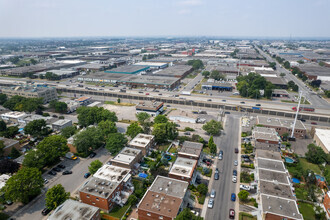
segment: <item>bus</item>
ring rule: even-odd
[[[299,110],[300,111],[314,112],[316,110],[314,108],[310,107],[300,107]],[[297,111],[297,107],[293,107],[292,110]]]

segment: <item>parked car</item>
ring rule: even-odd
[[[235,201],[234,202],[236,201],[236,197],[235,193],[232,193],[231,196],[231,201]]]
[[[234,166],[238,166],[238,161],[236,159],[234,162]]]
[[[184,132],[184,135],[190,135],[192,133],[188,132]]]
[[[220,150],[219,154],[223,155],[223,150]]]
[[[223,155],[221,154],[219,154],[218,159],[221,160],[223,159]]]
[[[230,114],[230,112],[226,111],[225,114]]]
[[[208,208],[213,208],[214,203],[214,199],[212,198],[211,198],[208,203]]]
[[[69,171],[67,170],[62,173],[63,175],[67,175],[72,174],[72,171]]]
[[[233,170],[233,175],[236,176],[237,176],[237,170]]]
[[[47,173],[54,176],[57,174],[55,171],[54,171],[52,170]]]
[[[211,198],[215,198],[216,194],[216,191],[213,189],[212,188],[210,195]]]
[[[250,186],[245,185],[241,184],[240,187],[240,189],[248,191],[251,189]]]
[[[195,181],[197,184],[201,184],[201,180],[198,176]]]
[[[97,155],[95,154],[97,153],[93,152],[88,156],[91,158],[95,157]]]
[[[234,209],[230,209],[229,212],[229,217],[230,219],[234,219],[235,217],[235,213]]]
[[[256,106],[261,106],[261,104],[256,104]]]
[[[235,153],[238,153],[239,151],[239,149],[237,148],[235,148]]]
[[[249,156],[247,155],[241,155],[241,158],[249,158]]]
[[[248,163],[252,161],[248,158],[244,158],[244,162],[248,162]]]
[[[214,175],[214,179],[217,180],[219,180],[219,173],[215,173]]]
[[[61,172],[61,169],[57,167],[54,167],[52,170],[56,172]]]
[[[201,161],[204,161],[202,162],[208,165],[208,166],[211,165],[212,161],[211,159],[205,158]]]
[[[42,215],[46,216],[46,215],[50,213],[51,210],[47,208],[44,208],[42,211]]]
[[[235,176],[232,177],[232,182],[235,183],[237,182],[237,177]]]
[[[11,205],[14,203],[10,200],[6,200],[6,202],[5,203],[10,206]]]
[[[44,184],[47,184],[49,181],[46,179],[44,179]]]
[[[61,169],[64,169],[65,167],[65,166],[61,164],[60,163],[57,167]]]
[[[84,178],[88,178],[91,174],[88,172],[84,174]]]
[[[191,210],[191,211],[195,216],[199,216],[199,212],[194,210]]]

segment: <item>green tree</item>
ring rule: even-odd
[[[162,123],[156,124],[155,123],[154,128],[152,133],[155,137],[156,142],[161,143],[163,143],[167,141],[168,140],[173,140],[178,137],[178,132],[176,126],[176,124],[172,122],[168,122],[166,123]]]
[[[328,159],[327,155],[323,150],[321,147],[317,146],[314,144],[310,144],[306,147],[308,147],[308,151],[305,155],[306,159],[310,162],[316,164],[320,164],[325,162],[329,162],[326,160]]]
[[[5,159],[0,161],[0,174],[6,174],[10,173],[11,174],[15,173],[19,170],[20,166],[21,165],[16,162],[11,160]]]
[[[290,63],[287,61],[285,61],[283,65],[286,69],[290,69]]]
[[[7,127],[6,123],[2,120],[0,120],[0,132],[2,132],[6,130],[7,128]]]
[[[154,119],[154,124],[163,123],[169,122],[168,121],[168,120],[166,116],[164,115],[157,115]]]
[[[275,87],[272,83],[269,82],[268,81],[264,91],[264,95],[267,99],[271,99],[272,97],[273,89],[274,91]]]
[[[35,65],[36,63],[37,65],[37,61],[36,60],[32,58],[33,59],[30,59],[31,64]]]
[[[202,61],[198,59],[199,60],[189,60],[187,63],[187,64],[192,66],[194,70],[202,69],[204,66]]]
[[[102,121],[110,120],[110,121],[114,122],[118,121],[118,119],[115,113],[107,110],[102,107],[86,107],[84,106],[77,109],[78,117],[78,122],[81,126],[86,127],[90,125],[96,124]]]
[[[68,106],[67,105],[65,102],[60,102],[56,100],[54,100],[50,102],[49,106],[55,110],[55,112],[60,113],[67,113]]]
[[[211,78],[218,81],[220,80],[224,80],[226,78],[225,75],[221,74],[218,70],[213,70],[210,75],[210,79]]]
[[[140,133],[144,133],[143,132],[142,126],[141,128],[137,122],[135,122],[131,124],[127,127],[126,135],[127,135],[133,139],[134,137]]]
[[[43,139],[36,147],[37,150],[40,156],[43,158],[45,165],[52,165],[59,161],[59,158],[64,156],[69,150],[68,145],[67,147],[67,142],[66,138],[60,135],[53,135]]]
[[[212,120],[208,122],[203,125],[202,129],[208,133],[209,134],[214,136],[215,135],[219,135],[221,130],[223,129],[221,122],[216,121],[212,119]]]
[[[216,154],[217,152],[217,148],[215,142],[214,144],[213,136],[211,136],[208,143],[208,148],[209,146],[210,151],[212,154]]]
[[[127,143],[127,139],[124,134],[118,133],[113,133],[115,134],[111,134],[107,140],[106,147],[106,148],[111,154],[115,154],[119,152]]]
[[[89,167],[88,168],[90,173],[93,174],[97,172],[97,170],[103,166],[103,163],[98,160],[95,160],[91,162]]]
[[[138,202],[138,198],[133,194],[129,196],[128,201],[127,199],[128,204],[133,205],[134,205]]]
[[[203,217],[200,217],[195,215],[191,212],[189,208],[187,208],[183,209],[176,217],[175,220],[203,220]]]
[[[3,105],[7,100],[7,95],[2,93],[0,95],[0,105]]]
[[[42,137],[46,136],[51,133],[51,131],[47,126],[46,121],[43,119],[36,119],[38,120],[34,120],[28,123],[27,124],[24,129],[25,134],[30,134],[31,136],[38,137]]]
[[[21,154],[14,146],[11,150],[11,153],[8,155],[13,159],[15,159],[21,156]]]
[[[18,130],[19,130],[17,126],[11,126],[7,128],[8,129],[2,132],[1,131],[1,135],[7,138],[13,138],[17,133],[18,135]]]
[[[282,77],[286,76],[286,74],[284,73],[280,73],[281,78]]]
[[[55,209],[60,205],[66,201],[68,198],[69,200],[70,193],[65,191],[64,187],[60,184],[58,184],[48,189],[48,190],[45,197],[46,207],[47,208],[51,210]]]
[[[34,150],[30,150],[29,152],[25,154],[23,162],[23,167],[37,168],[37,169],[41,170],[45,165],[45,163],[44,158],[42,158],[39,152],[40,151]]]
[[[112,134],[112,133],[116,133],[117,132],[117,128],[115,123],[109,120],[105,120],[107,121],[102,121],[98,123],[98,127],[102,132],[105,138],[110,137],[108,136]]]
[[[245,190],[241,190],[238,194],[239,199],[243,201],[247,201],[248,200],[249,192],[248,192]]]
[[[202,183],[197,186],[197,190],[200,194],[205,195],[207,194],[208,190],[208,188],[206,184]]]
[[[139,112],[141,113],[137,113],[136,116],[138,120],[138,121],[142,127],[144,131],[144,133],[148,134],[150,131],[151,122],[150,121],[151,116],[148,113],[144,112]]]
[[[104,142],[104,136],[102,130],[94,127],[88,127],[87,129],[75,135],[74,140],[74,145],[79,153],[84,153],[86,157],[89,153],[89,152],[102,146]]]
[[[44,184],[44,181],[42,177],[41,173],[37,168],[33,168],[23,167],[14,175],[10,178],[8,180],[2,190],[5,194],[5,198],[8,200],[14,201],[19,201],[24,203],[28,203],[31,199],[39,194],[40,194],[42,188]]]
[[[78,129],[74,126],[70,126],[63,128],[61,131],[61,135],[65,137],[66,138],[68,138],[75,134],[76,134],[77,130]]]
[[[4,141],[0,140],[0,157],[4,156],[3,155],[5,146]]]
[[[210,76],[210,72],[208,71],[203,71],[202,74],[204,77],[204,78],[208,78]]]

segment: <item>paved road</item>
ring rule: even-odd
[[[83,177],[84,173],[88,172],[88,167],[92,161],[97,159],[104,163],[110,159],[110,155],[106,149],[103,148],[98,151],[96,156],[92,159],[88,158],[89,159],[80,159],[80,158],[76,161],[66,159],[61,163],[66,166],[66,170],[70,170],[73,171],[73,174],[64,176],[59,173],[54,177],[44,173],[43,177],[49,179],[49,183],[45,187],[46,190],[57,184],[62,184],[67,192],[74,192],[80,185],[84,183],[86,179]],[[45,208],[45,193],[41,194],[41,195],[21,209],[12,216],[14,219],[27,220],[37,220],[45,218],[45,217],[41,215],[41,211]]]
[[[187,84],[183,90],[184,91],[189,91],[193,90],[196,85],[203,79],[203,77],[201,73],[198,74],[198,75]]]
[[[236,183],[232,183],[232,179],[233,169],[237,169],[237,167],[234,167],[234,160],[237,160],[237,154],[234,153],[234,148],[236,148],[238,144],[239,120],[239,116],[235,115],[227,115],[224,132],[220,137],[215,137],[215,142],[218,147],[218,152],[220,149],[224,151],[224,156],[222,161],[218,161],[217,167],[220,171],[220,176],[219,180],[214,180],[211,188],[216,190],[216,194],[215,201],[213,209],[207,209],[206,219],[220,219],[222,220],[229,219],[229,209],[231,208],[235,209],[235,203],[230,200],[231,193],[237,194],[236,189]],[[236,215],[238,214],[238,210],[236,210]]]
[[[302,91],[304,96],[306,97],[315,108],[330,108],[330,104],[328,102],[321,98],[319,98],[317,94],[309,89],[310,88],[306,87],[305,83],[293,75],[292,75],[290,71],[286,69],[274,59],[267,54],[256,46],[256,47],[263,56],[270,62],[275,62],[276,64],[277,71],[280,73],[284,73],[286,74],[285,79],[286,77],[288,81],[294,81],[299,87],[299,91]]]

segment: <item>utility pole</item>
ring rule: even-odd
[[[294,138],[294,131],[297,119],[299,113],[301,100],[302,94],[301,90],[300,92],[299,95],[299,100],[298,105],[296,111],[296,113],[293,126],[292,129],[291,138]]]

